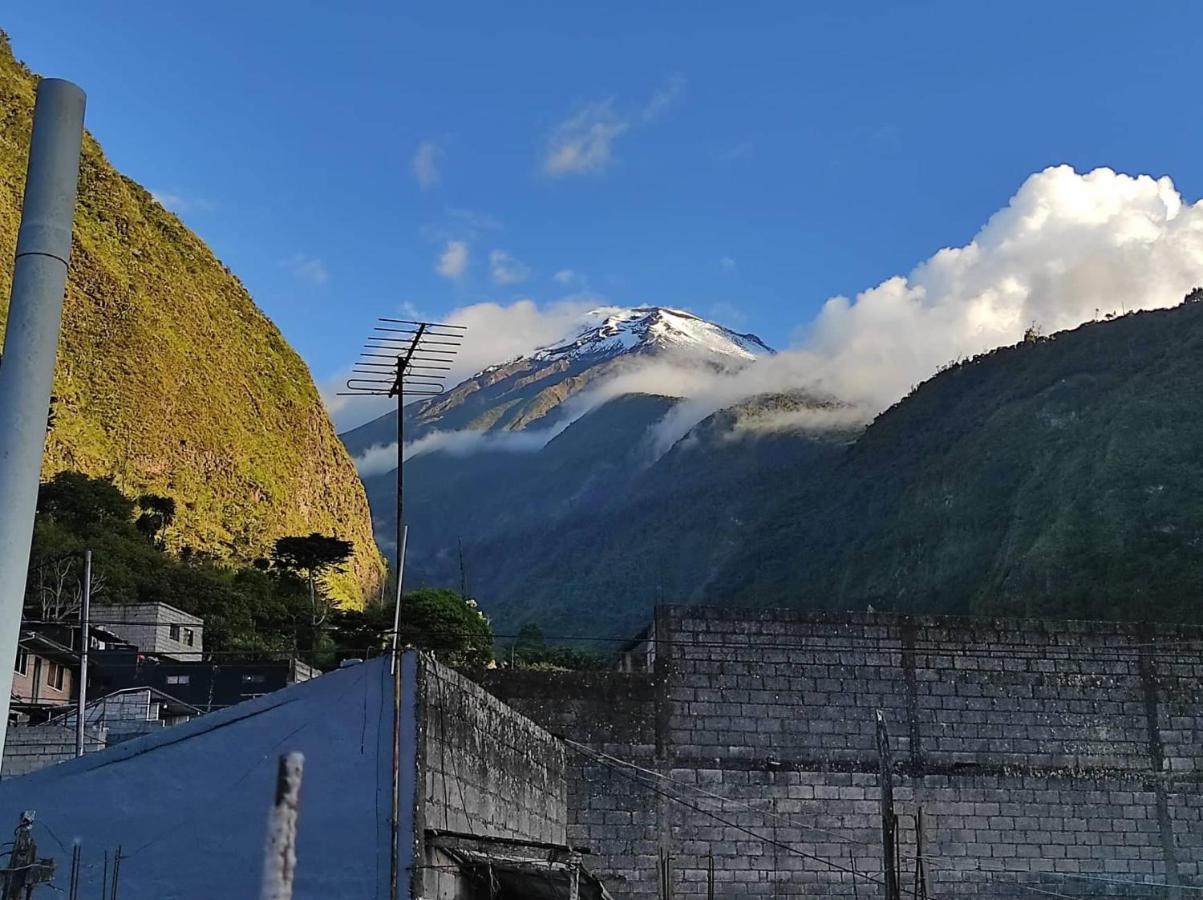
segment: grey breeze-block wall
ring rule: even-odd
[[[567,844],[568,763],[564,745],[542,728],[470,680],[423,654],[419,657],[417,690],[420,706],[419,765],[421,798],[418,827],[423,834],[429,831],[559,845]],[[417,858],[427,858],[423,848]]]
[[[912,889],[916,841],[913,817],[922,806],[928,887],[937,896],[1010,898],[1060,896],[1179,897],[1203,885],[1203,790],[1203,628],[1103,623],[913,617],[884,614],[819,616],[779,610],[759,611],[667,607],[656,611],[654,671],[643,673],[487,672],[480,679],[490,691],[552,732],[648,769],[654,776],[573,751],[569,773],[569,840],[590,850],[589,864],[618,898],[657,898],[659,856],[670,855],[674,898],[705,898],[709,855],[713,854],[717,897],[881,897],[880,794],[874,711],[882,709],[890,731],[904,866],[903,897]]]

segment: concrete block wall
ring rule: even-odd
[[[461,675],[423,655],[418,669],[422,727],[421,758],[424,828],[487,837],[564,845],[567,840],[567,762],[564,746],[542,728]]]
[[[1203,743],[1203,629],[1142,627],[1108,623],[913,618],[876,614],[810,616],[796,612],[667,608],[656,613],[654,671],[648,674],[492,673],[483,682],[499,696],[552,731],[639,766],[644,771],[573,751],[569,799],[571,840],[592,850],[593,865],[617,898],[657,898],[660,854],[671,856],[675,898],[704,898],[711,854],[719,897],[878,896],[881,890],[880,805],[874,713],[883,711],[890,733],[907,889],[916,856],[915,816],[922,807],[929,888],[938,895],[1008,898],[1042,896],[1031,889],[1067,896],[1177,896],[1203,885]]]
[[[75,727],[47,723],[27,726],[11,725],[7,732],[4,746],[3,763],[0,767],[0,778],[6,779],[26,774],[75,758]],[[103,750],[106,745],[106,734],[104,729],[85,728],[84,746],[87,753]]]

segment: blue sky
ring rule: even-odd
[[[1171,176],[1188,200],[1203,194],[1201,123],[1193,99],[1199,77],[1188,39],[1203,30],[1203,14],[1192,4],[1028,3],[437,3],[214,2],[182,4],[128,0],[120,4],[13,4],[0,19],[19,57],[37,72],[75,79],[89,92],[88,124],[119,168],[163,197],[242,279],[323,382],[348,363],[372,317],[409,305],[435,317],[466,304],[530,297],[541,303],[587,289],[616,303],[680,305],[785,346],[830,295],[853,294],[910,269],[943,246],[964,244],[1032,173],[1054,164]],[[468,259],[460,274],[455,250],[438,273],[448,242],[462,242]]]

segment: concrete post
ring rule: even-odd
[[[6,736],[15,654],[17,648],[56,354],[67,275],[81,149],[85,96],[77,85],[57,79],[43,79],[38,86],[20,229],[18,234],[10,304],[0,367],[0,753]]]
[[[275,800],[269,812],[262,873],[261,900],[291,900],[297,859],[296,848],[299,807],[299,796],[303,773],[304,755],[294,752],[279,756]]]

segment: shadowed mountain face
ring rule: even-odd
[[[538,450],[519,452],[485,446],[472,453],[431,452],[413,457],[407,473],[413,583],[458,584],[462,575],[505,634],[532,620],[548,633],[603,637],[630,634],[646,623],[653,604],[663,601],[965,613],[1199,620],[1203,596],[1203,303],[1189,302],[1173,309],[1135,314],[986,354],[935,376],[864,429],[849,427],[809,433],[761,426],[785,413],[823,405],[797,396],[765,396],[709,417],[659,458],[649,452],[648,433],[676,401],[648,395],[618,396],[580,416]],[[391,475],[368,478],[370,496],[391,499]]]
[[[333,577],[330,585],[338,597],[354,603],[379,582],[381,571],[362,485],[323,408],[307,367],[253,302],[240,282],[191,231],[140,187],[112,168],[90,135],[84,142],[71,264],[54,389],[54,422],[48,436],[44,475],[68,469],[111,478],[128,496],[150,491],[177,499],[177,516],[166,536],[172,549],[191,549],[246,562],[266,552],[277,536],[322,531],[354,542],[355,554],[349,571]],[[0,33],[0,329],[6,316],[37,78],[13,58],[6,38]]]

